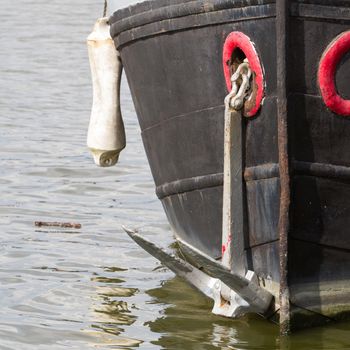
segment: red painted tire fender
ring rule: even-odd
[[[318,78],[321,94],[326,105],[330,110],[339,115],[344,116],[350,116],[350,100],[346,100],[341,97],[337,91],[335,79],[337,67],[346,53],[350,51],[350,30],[341,34],[332,41],[325,51],[321,59],[318,72]]]
[[[231,32],[227,37],[224,44],[223,53],[223,67],[227,88],[230,92],[232,88],[230,69],[227,63],[231,58],[234,51],[238,48],[242,51],[248,60],[255,77],[256,90],[255,97],[255,101],[251,101],[249,104],[249,109],[244,111],[247,117],[251,117],[255,116],[258,112],[262,104],[265,92],[265,86],[263,68],[256,50],[253,43],[248,36],[241,32]]]

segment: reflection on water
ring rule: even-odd
[[[167,281],[160,287],[146,292],[153,298],[153,303],[165,305],[161,317],[147,323],[153,332],[161,334],[160,338],[152,343],[164,349],[233,349],[237,350],[252,349],[260,349],[297,350],[340,349],[345,350],[350,349],[350,324],[347,323],[305,330],[295,334],[288,338],[280,338],[276,326],[255,315],[250,315],[238,320],[229,320],[210,314],[212,303],[180,279],[174,278]]]
[[[277,327],[257,317],[246,317],[239,320],[229,320],[211,314],[212,302],[190,287],[178,278],[175,278],[164,283],[162,287],[146,292],[153,297],[153,303],[164,303],[165,309],[162,316],[148,323],[152,331],[163,335],[154,344],[159,345],[166,349],[206,349],[210,350],[219,349],[276,349],[276,341],[278,333]]]
[[[96,18],[102,11],[103,1],[89,0],[19,0],[2,2],[0,66],[0,226],[1,233],[0,254],[0,350],[121,349],[280,349],[277,327],[256,317],[250,317],[238,321],[228,320],[211,315],[211,302],[186,285],[136,246],[121,229],[122,225],[142,228],[142,232],[165,245],[170,243],[171,234],[160,204],[156,198],[150,172],[142,146],[138,124],[128,89],[124,80],[121,96],[128,143],[120,158],[120,164],[112,169],[96,169],[85,145],[91,102],[91,87],[85,40]],[[344,324],[299,333],[289,340],[290,349],[350,349],[350,324]],[[34,226],[35,221],[79,222],[83,226],[80,230],[39,229]]]
[[[98,337],[100,342],[107,343],[114,346],[133,347],[142,343],[142,340],[126,338],[120,335],[124,333],[125,326],[130,326],[136,321],[137,317],[128,309],[133,306],[129,306],[127,300],[139,291],[135,288],[126,288],[121,285],[125,282],[121,279],[104,276],[96,276],[91,279],[92,282],[96,282],[96,293],[97,297],[94,301],[93,318],[96,321],[90,327],[96,331],[90,331],[89,334]],[[122,269],[116,269],[120,271]]]

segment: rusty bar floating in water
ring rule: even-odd
[[[53,227],[68,228],[81,229],[82,225],[78,223],[66,223],[54,222],[50,222],[36,221],[35,224],[36,227]]]

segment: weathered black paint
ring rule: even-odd
[[[282,99],[288,99],[287,107],[289,144],[288,153],[292,188],[289,232],[284,246],[289,255],[289,277],[286,281],[292,303],[299,305],[291,308],[292,323],[304,315],[302,308],[310,310],[304,324],[312,324],[311,315],[320,312],[320,319],[339,318],[350,310],[350,303],[344,301],[350,294],[323,297],[335,280],[341,286],[349,283],[350,277],[346,271],[350,261],[350,136],[350,118],[339,117],[327,110],[320,95],[317,83],[317,72],[319,60],[324,50],[335,37],[350,27],[350,0],[316,0],[290,1],[290,11],[287,11],[291,35],[289,43],[279,35],[279,40],[288,52],[289,61],[284,59],[285,69],[277,70],[276,12],[275,1],[177,0],[153,0],[116,12],[111,19],[111,32],[120,51],[141,127],[143,140],[157,189],[170,223],[178,237],[214,258],[221,257],[223,143],[224,111],[223,100],[227,93],[222,68],[222,49],[226,36],[233,31],[240,31],[248,35],[255,44],[264,68],[266,81],[266,94],[264,104],[256,117],[246,120],[245,141],[245,171],[248,237],[246,249],[249,269],[254,269],[265,282],[280,283],[280,246],[278,230],[281,191],[280,170],[288,174],[278,144],[277,91]],[[347,57],[340,66],[337,75],[337,84],[343,96],[350,96],[348,80],[349,62]],[[305,288],[305,282],[310,284],[310,297],[303,299],[300,288]],[[289,75],[289,80],[281,94],[282,74]]]
[[[348,270],[350,262],[349,196],[350,192],[349,170],[350,160],[350,119],[338,116],[326,109],[320,94],[317,79],[319,61],[325,49],[338,34],[349,29],[350,21],[350,1],[293,1],[290,22],[290,56],[289,105],[288,109],[289,119],[290,155],[292,162],[292,189],[291,228],[289,236],[289,276],[290,296],[292,303],[324,317],[324,322],[348,316],[350,307],[349,280]],[[344,97],[349,95],[348,75],[349,71],[349,61],[347,57],[340,66],[337,76],[337,85]],[[294,313],[292,317],[292,327],[294,327],[298,316]]]

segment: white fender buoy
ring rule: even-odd
[[[93,156],[95,162],[98,166],[105,167],[113,166],[117,163],[120,153],[126,146],[124,126],[121,113],[120,104],[120,91],[122,68],[122,63],[119,54],[109,33],[108,16],[97,20],[92,32],[87,39],[88,51],[91,69],[93,88],[93,101],[90,121],[87,140],[87,144]]]

